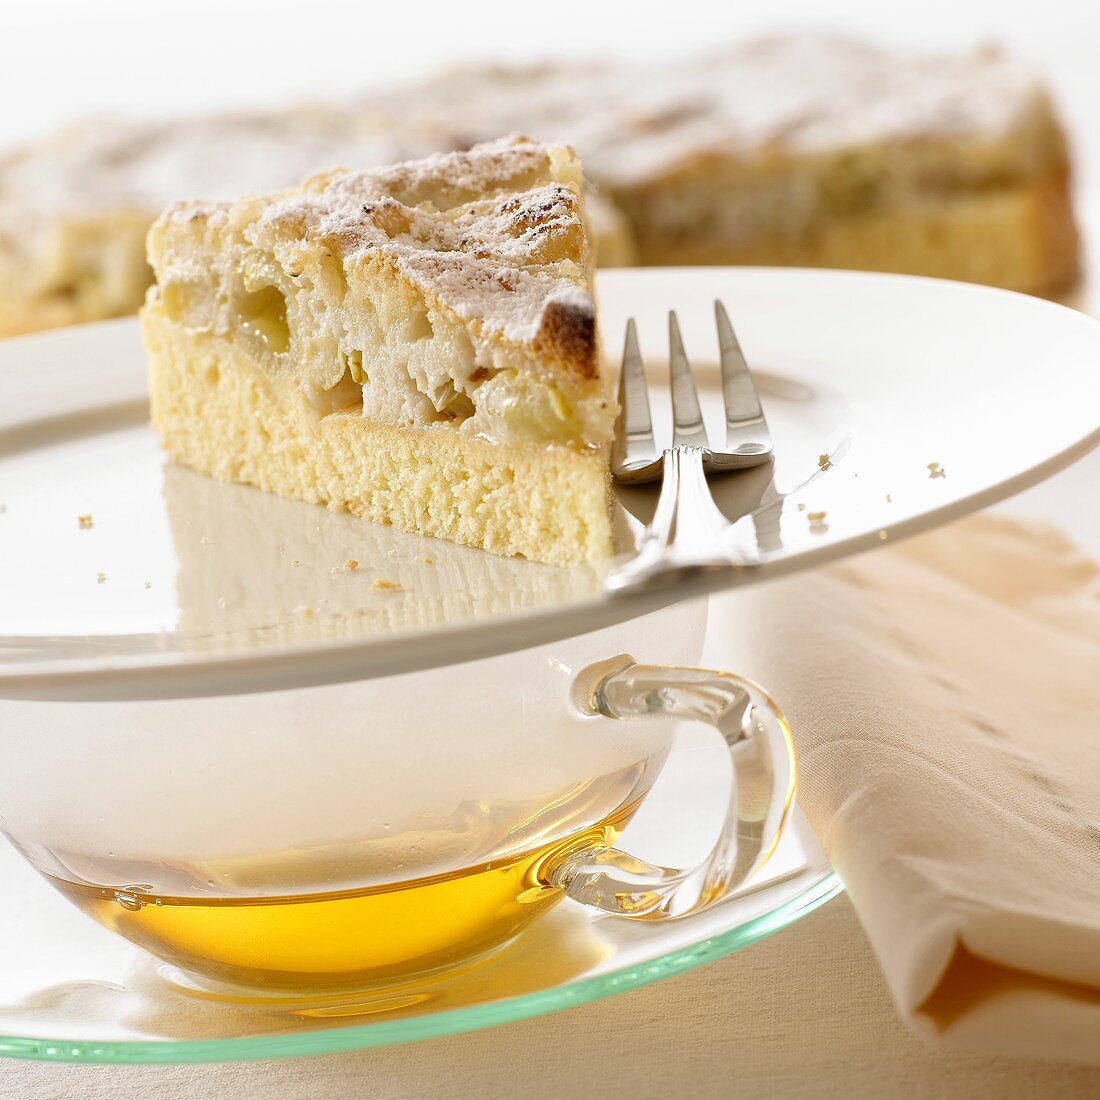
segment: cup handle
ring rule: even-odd
[[[574,701],[584,713],[619,719],[647,717],[684,718],[707,722],[721,735],[730,753],[733,777],[725,818],[719,836],[707,857],[698,866],[678,870],[651,864],[613,847],[593,843],[561,854],[546,870],[548,884],[560,888],[577,901],[626,918],[653,920],[680,917],[707,907],[731,893],[759,869],[773,852],[793,803],[795,787],[795,757],[789,725],[776,704],[758,684],[730,673],[700,669],[638,665],[626,655],[587,668],[574,683]]]

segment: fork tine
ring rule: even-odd
[[[653,434],[647,383],[634,320],[630,318],[627,325],[618,395],[620,413],[617,419],[611,469],[617,478],[625,481],[646,479],[659,471],[661,459],[657,452]]]
[[[670,364],[670,386],[674,426],[673,446],[697,446],[707,449],[708,441],[694,381],[684,348],[676,314],[670,310],[669,317]]]
[[[722,301],[714,302],[719,339],[721,372],[727,434],[724,450],[731,455],[756,456],[765,459],[771,453],[772,445],[766,421],[752,376]]]

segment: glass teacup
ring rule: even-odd
[[[235,994],[360,989],[463,964],[503,943],[565,896],[631,918],[676,917],[713,902],[755,873],[778,839],[793,793],[793,763],[786,723],[761,689],[732,675],[675,666],[699,659],[705,625],[704,602],[674,606],[611,628],[489,659],[390,677],[301,689],[168,700],[81,703],[0,701],[6,766],[0,774],[0,822],[11,842],[56,888],[100,922],[183,972],[191,984]],[[616,839],[652,786],[673,744],[678,717],[711,722],[728,744],[735,770],[726,822],[707,860],[687,871],[653,866],[615,849]],[[673,666],[648,666],[636,662],[657,654]]]

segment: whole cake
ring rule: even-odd
[[[587,173],[626,216],[642,264],[774,264],[883,270],[954,278],[1047,295],[1067,286],[1077,274],[1077,239],[1069,194],[1067,145],[1047,91],[1030,68],[995,51],[929,56],[903,54],[836,37],[789,36],[763,39],[663,66],[567,66],[453,73],[372,105],[392,119],[418,118],[428,140],[456,143],[518,128],[547,140],[570,140],[585,159]]]
[[[149,230],[149,257],[157,278],[142,313],[154,427],[170,456],[205,473],[496,553],[558,564],[595,560],[612,551],[607,462],[616,409],[601,376],[580,164],[571,148],[515,138],[376,170],[325,173],[290,191],[231,202],[184,201],[171,206]]]
[[[1048,93],[1030,68],[995,52],[928,56],[900,54],[838,37],[767,38],[670,64],[565,65],[453,72],[413,86],[375,93],[350,106],[184,120],[159,124],[97,123],[0,157],[0,335],[133,312],[150,279],[142,244],[145,229],[167,202],[187,195],[218,199],[294,184],[308,173],[341,165],[355,169],[465,147],[515,131],[577,147],[597,188],[587,205],[602,264],[760,263],[884,269],[978,281],[1048,295],[1073,283],[1079,259],[1069,191],[1066,143]]]

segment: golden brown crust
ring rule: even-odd
[[[599,375],[598,346],[595,310],[589,306],[553,301],[544,309],[541,323],[532,343],[538,354],[552,360],[562,368],[571,370],[582,378],[594,379]]]

